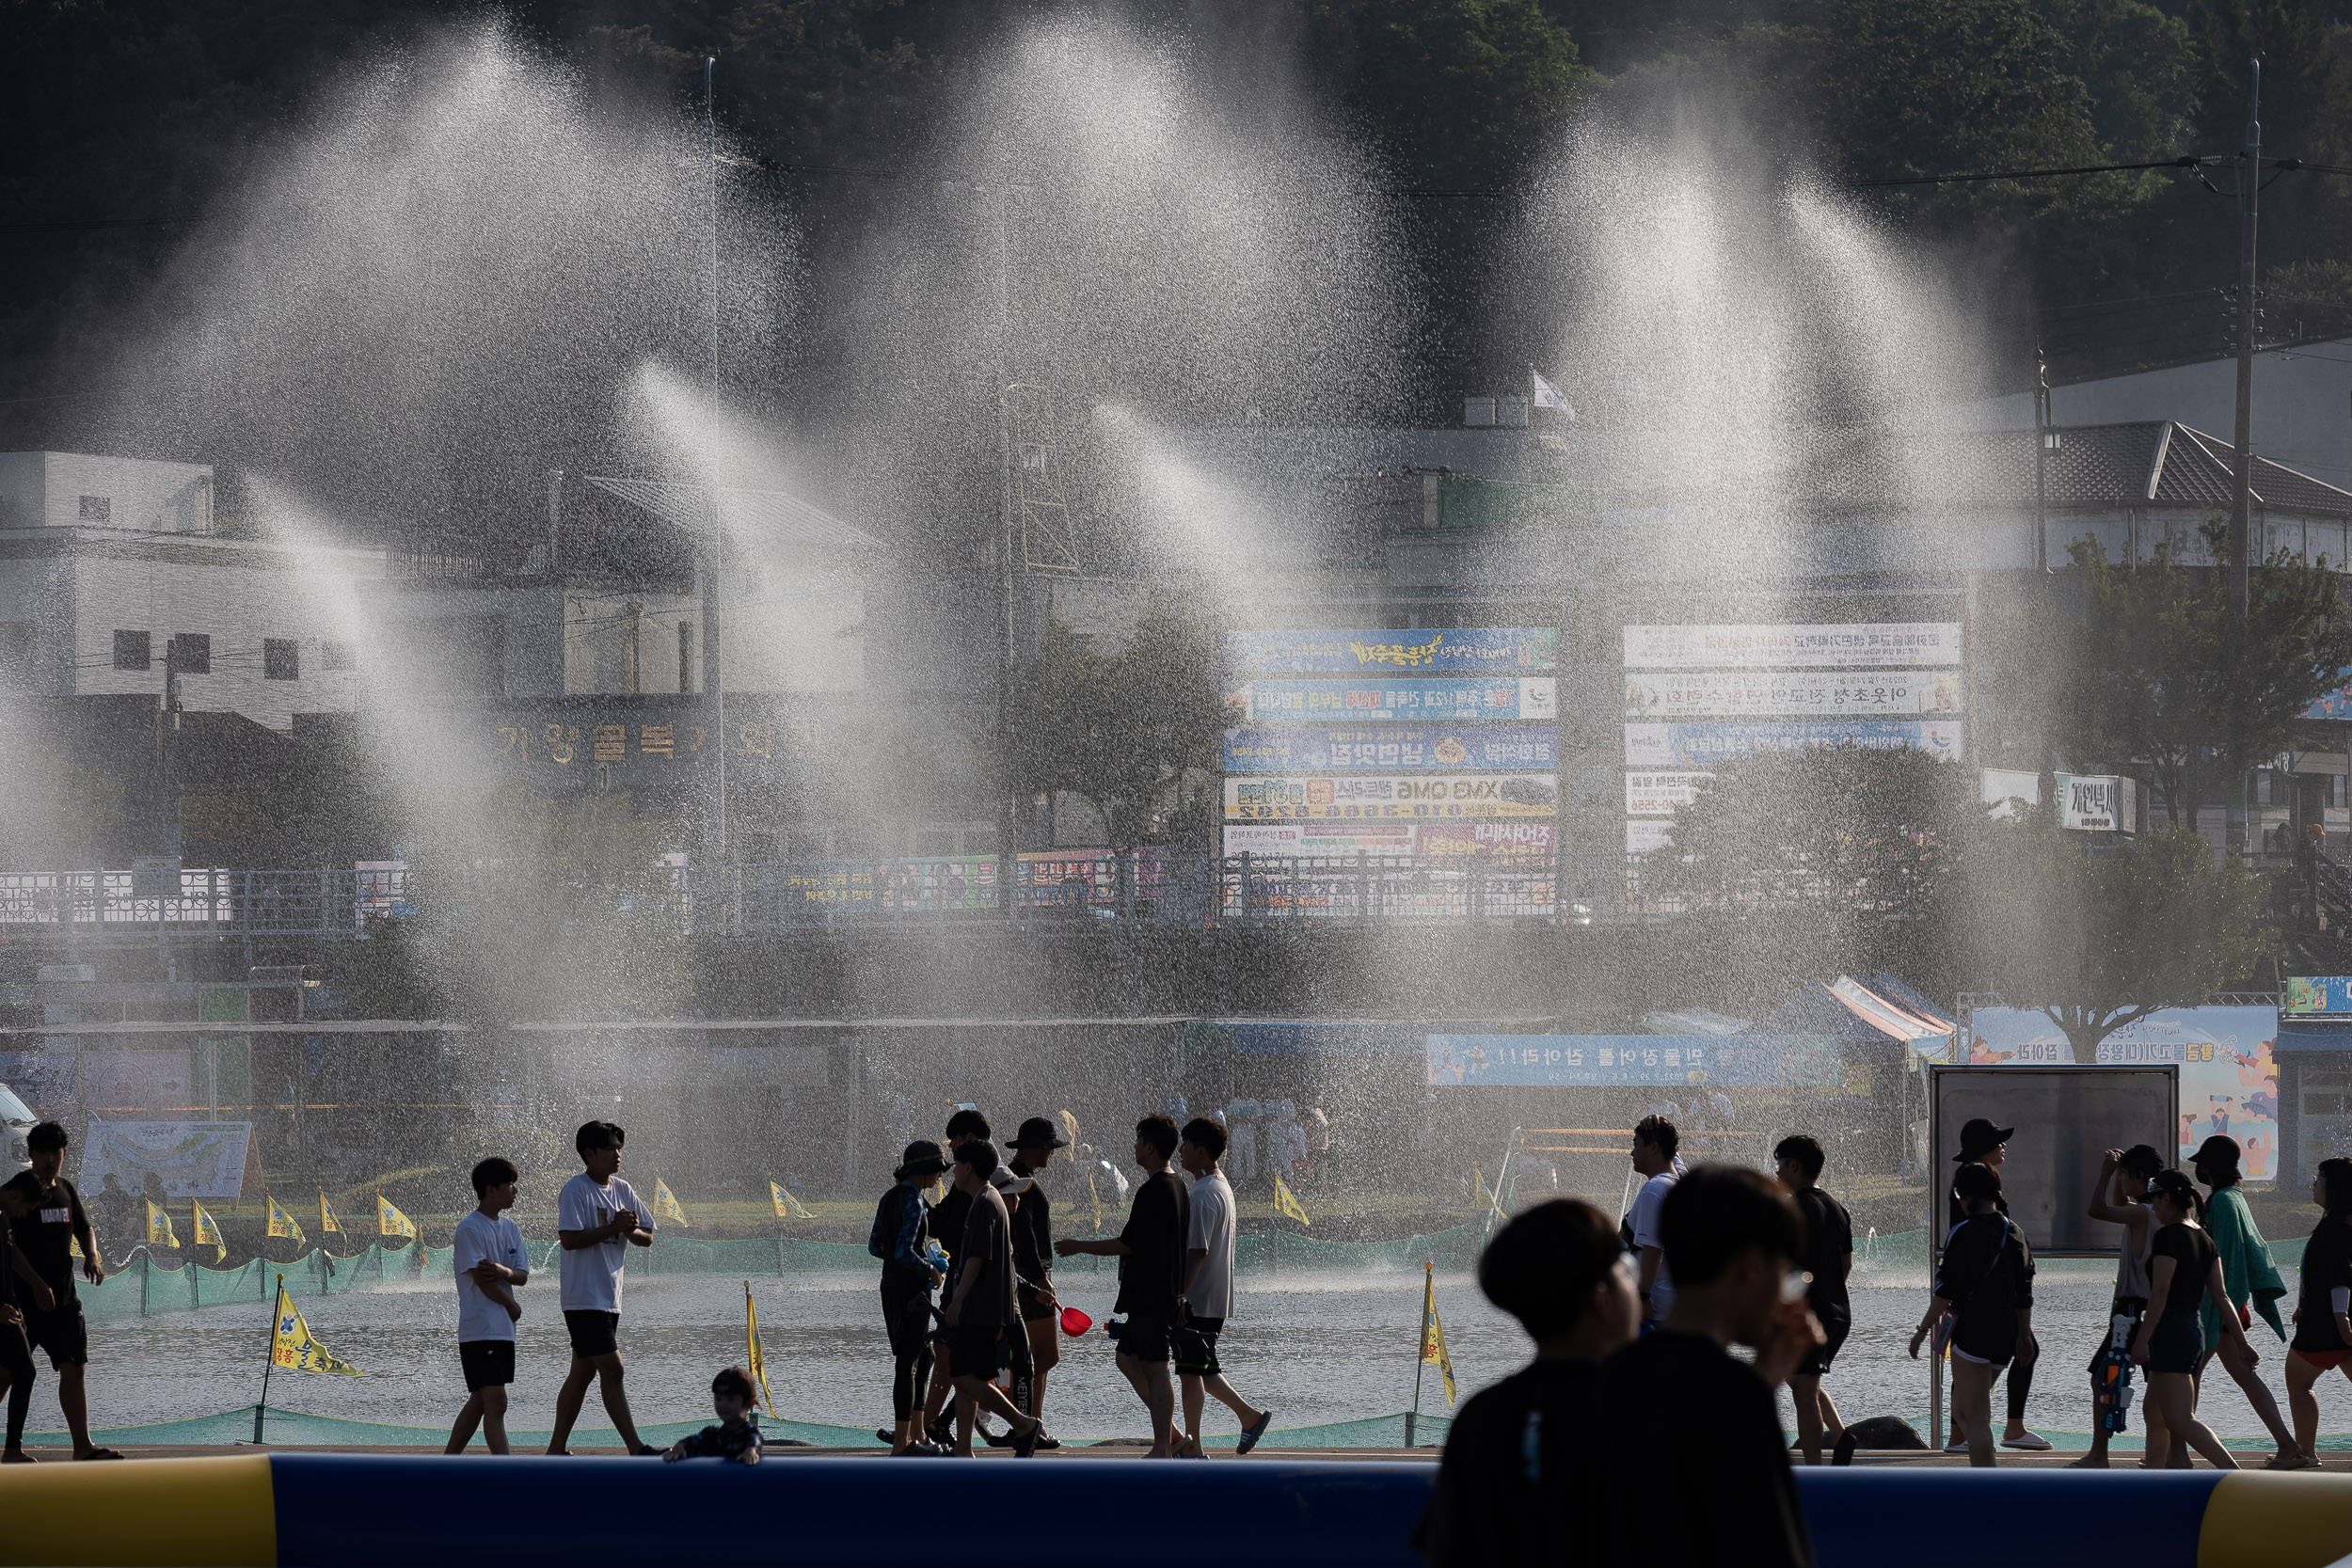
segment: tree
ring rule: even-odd
[[[1991,827],[1969,860],[1967,935],[1979,974],[2004,993],[2046,1014],[2064,1031],[2078,1063],[2094,1063],[2099,1043],[2113,1032],[2167,1007],[2200,1006],[2233,982],[2246,979],[2275,948],[2276,935],[2256,924],[2265,892],[2262,879],[2235,860],[2216,857],[2206,837],[2186,829],[2165,827],[2111,847],[2086,845],[2085,835],[2058,828],[2054,812],[2043,806]]]
[[[1014,694],[1009,768],[1019,794],[1068,791],[1085,798],[1101,814],[1113,848],[1124,852],[1165,832],[1163,814],[1186,783],[1215,769],[1225,719],[1216,632],[1172,592],[1160,591],[1146,601],[1127,642],[1114,654],[1096,653],[1086,639],[1059,621],[1049,622],[1039,654],[1023,672]]]

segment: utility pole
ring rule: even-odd
[[[2233,316],[2237,367],[2235,393],[2235,484],[2229,531],[2229,590],[2233,630],[2243,640],[2250,592],[2252,440],[2251,407],[2254,364],[2260,320],[2257,265],[2258,204],[2261,181],[2260,59],[2250,61],[2249,113],[2239,167],[2241,245]],[[2252,803],[2252,774],[2250,769],[2237,780],[2228,811],[2225,848],[2242,856],[2249,852],[2249,820]]]
[[[997,756],[1005,773],[999,808],[1000,834],[998,874],[1000,909],[1009,919],[1017,913],[1018,826],[1022,816],[1018,779],[1013,765],[1013,688],[1018,666],[1013,485],[1009,400],[1009,237],[1005,205],[1009,190],[1001,187],[993,193],[995,230],[996,342],[993,377],[999,401],[1000,505],[996,540],[1000,613],[1000,632],[997,728]]]
[[[716,746],[713,823],[709,843],[713,864],[724,863],[728,853],[728,813],[726,769],[728,752],[723,673],[721,659],[720,595],[724,554],[714,451],[707,457],[707,536],[702,576],[702,656],[705,712],[708,720],[708,743]],[[719,271],[718,163],[715,128],[715,56],[705,57],[707,261],[707,392],[711,417],[715,421],[719,387]]]
[[[2037,376],[2034,393],[2034,407],[2036,444],[2035,487],[2036,537],[2034,546],[2034,563],[2036,571],[2046,574],[2049,566],[2047,548],[2047,466],[2053,436],[2052,404],[2046,356],[2040,337],[2036,341]]]

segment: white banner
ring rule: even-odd
[[[1924,671],[1915,673],[1804,674],[1713,672],[1686,674],[1628,673],[1624,683],[1624,716],[1629,719],[1740,718],[1957,714],[1963,709],[1963,676],[1956,671]]]
[[[2084,831],[2135,832],[2136,780],[2113,776],[2088,776],[2056,773],[2054,779],[2060,828]]]
[[[1963,752],[1964,726],[1961,721],[1838,720],[1741,721],[1725,721],[1634,722],[1624,724],[1626,764],[1633,768],[1705,769],[1762,751],[1795,752],[1847,746],[1867,749],[1916,749],[1942,760],[1960,760]]]
[[[1671,820],[1629,820],[1625,822],[1625,850],[1628,855],[1645,854],[1669,847],[1669,838],[1673,825]]]
[[[112,1122],[92,1120],[81,1143],[78,1185],[87,1196],[102,1192],[104,1178],[112,1174],[128,1193],[142,1193],[151,1175],[158,1179],[168,1197],[234,1198],[241,1194],[251,1132],[250,1122]]]
[[[1532,774],[1344,776],[1306,775],[1229,776],[1224,782],[1225,816],[1237,821],[1283,821],[1288,820],[1375,821],[1550,817],[1557,814],[1558,791],[1556,774]]]
[[[1877,624],[1628,626],[1623,628],[1623,665],[1627,670],[1799,669],[1824,670],[1905,666],[1955,668],[1963,664],[1962,623],[1890,623]]]
[[[1626,814],[1629,816],[1672,816],[1679,806],[1690,804],[1695,800],[1698,784],[1713,777],[1709,772],[1629,772],[1626,776]]]

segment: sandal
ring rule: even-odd
[[[74,1456],[77,1461],[119,1461],[125,1457],[110,1448],[97,1447],[87,1452]]]
[[[2265,1464],[2264,1469],[2279,1471],[2293,1471],[2320,1468],[2320,1463],[2316,1456],[2298,1452],[2292,1455],[2275,1454]]]

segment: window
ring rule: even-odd
[[[118,630],[113,631],[113,667],[119,671],[145,671],[151,668],[151,634],[143,630]]]
[[[78,499],[79,503],[78,514],[80,521],[103,524],[109,523],[111,518],[111,498],[106,496],[82,495]]]
[[[174,635],[167,645],[167,657],[178,673],[183,674],[209,674],[211,661],[210,638],[208,634],[179,633]]]
[[[269,680],[292,681],[299,679],[299,642],[290,639],[265,639],[263,646],[263,674]]]
[[[32,690],[33,677],[36,623],[29,621],[0,622],[0,689]]]
[[[325,671],[330,673],[354,672],[359,667],[356,644],[348,641],[328,641],[322,643],[322,664]]]
[[[678,628],[677,650],[677,689],[681,694],[693,691],[692,672],[692,649],[693,626],[691,621],[681,620]]]

